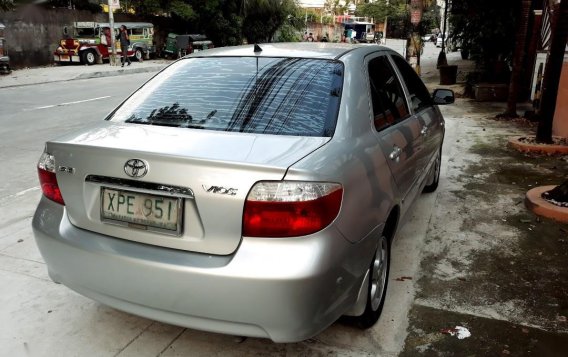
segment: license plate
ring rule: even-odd
[[[63,61],[70,61],[70,57],[67,55],[60,55],[60,60]]]
[[[135,228],[145,229],[159,231],[164,231],[171,234],[181,234],[182,203],[181,198],[175,198],[149,194],[114,189],[103,187],[101,189],[101,210],[102,220],[112,223],[126,225]]]

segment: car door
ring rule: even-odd
[[[403,203],[407,200],[412,200],[416,193],[412,190],[416,185],[418,173],[416,170],[421,144],[420,124],[416,117],[411,114],[406,96],[403,88],[389,59],[386,55],[380,55],[368,60],[368,72],[374,125],[382,151],[388,159],[388,164],[401,195],[401,199]]]
[[[440,148],[443,138],[443,122],[439,113],[434,106],[431,96],[421,79],[406,61],[401,57],[397,55],[392,55],[391,58],[402,79],[408,97],[412,112],[417,118],[420,128],[420,133],[422,137],[423,145],[418,162],[419,168],[424,176],[427,174],[429,165],[433,162]]]

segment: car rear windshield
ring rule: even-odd
[[[317,59],[293,58],[239,57],[184,58],[170,66],[150,81],[128,99],[108,119],[114,121],[131,123],[224,131],[282,135],[331,137],[335,129],[343,80],[343,64],[337,61]]]

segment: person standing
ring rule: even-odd
[[[121,25],[119,32],[119,33],[116,37],[116,39],[120,41],[120,45],[122,54],[121,65],[123,68],[126,60],[128,62],[128,66],[131,65],[131,61],[129,57],[128,56],[128,48],[130,44],[130,42],[126,26],[125,25]]]

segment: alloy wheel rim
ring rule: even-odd
[[[388,246],[386,237],[382,236],[374,258],[372,267],[370,296],[371,298],[371,306],[373,311],[377,310],[381,303],[382,298],[386,283],[387,276],[388,256]]]
[[[88,53],[87,54],[87,60],[89,63],[93,63],[95,61],[94,56],[94,54],[90,52]]]

